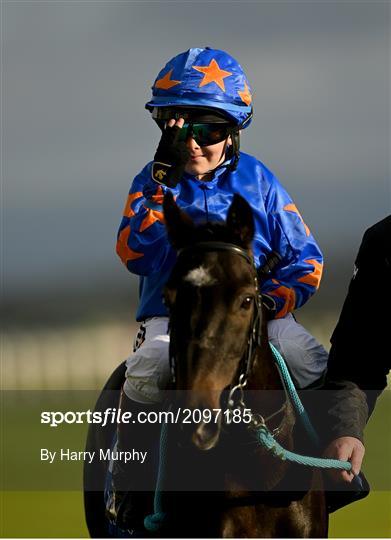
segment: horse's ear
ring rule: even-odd
[[[193,235],[194,228],[194,224],[191,218],[182,211],[178,207],[171,192],[169,190],[164,196],[163,205],[163,209],[166,228],[169,240],[173,246],[177,249],[189,244],[189,242]]]
[[[250,206],[242,196],[235,194],[233,198],[233,201],[228,211],[227,220],[227,225],[232,232],[235,238],[245,247],[250,247],[255,233],[254,224],[254,220],[252,210]]]

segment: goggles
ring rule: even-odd
[[[177,141],[186,141],[190,138],[193,138],[200,147],[213,145],[225,140],[233,131],[235,127],[227,123],[185,123],[179,132]],[[162,131],[165,129],[167,122],[163,120],[157,120],[158,125]]]

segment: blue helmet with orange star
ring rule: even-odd
[[[152,87],[152,98],[145,106],[148,110],[153,111],[155,107],[159,108],[186,107],[199,107],[217,110],[224,115],[240,129],[247,127],[251,123],[252,113],[252,96],[250,86],[243,70],[239,63],[226,52],[208,47],[204,48],[192,48],[172,58],[159,73]]]

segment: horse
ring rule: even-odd
[[[234,195],[225,223],[195,224],[175,203],[169,192],[164,199],[164,215],[168,238],[177,252],[177,260],[164,290],[164,299],[169,311],[171,383],[168,393],[176,418],[186,410],[187,420],[167,427],[168,446],[165,467],[165,484],[159,487],[165,518],[153,536],[186,537],[326,537],[328,528],[328,517],[321,476],[316,470],[300,468],[281,459],[257,443],[257,432],[260,426],[267,426],[279,444],[292,451],[294,447],[295,412],[286,397],[279,373],[271,354],[267,336],[267,316],[261,305],[257,272],[254,264],[251,247],[255,232],[251,208],[241,196]]]

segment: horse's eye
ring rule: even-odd
[[[253,297],[251,296],[246,296],[243,300],[241,304],[241,309],[247,310],[250,309],[253,303]]]

